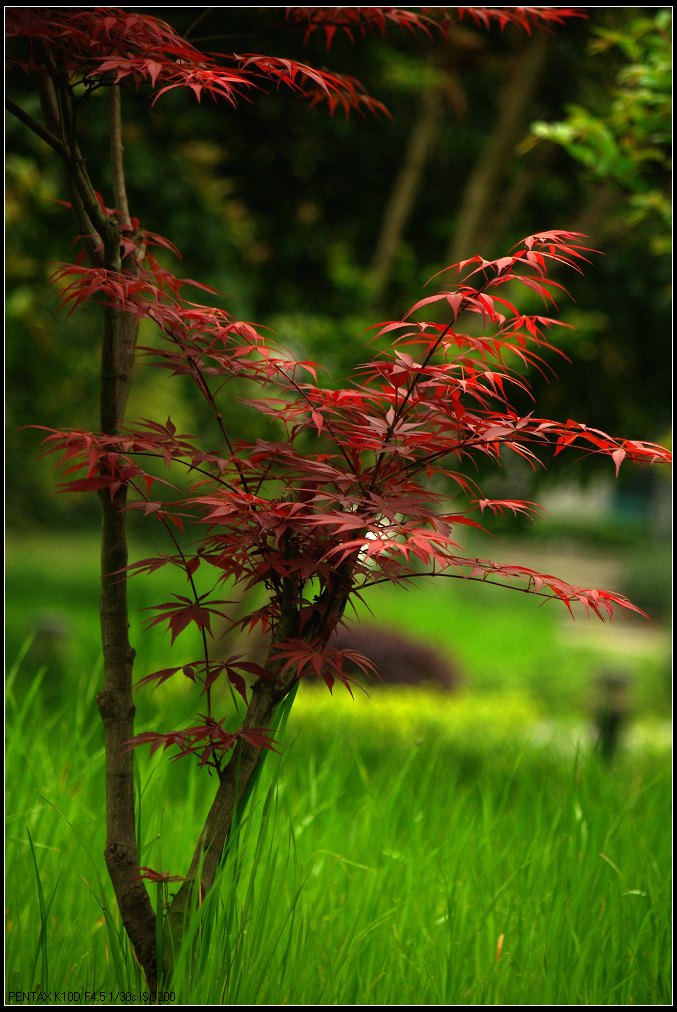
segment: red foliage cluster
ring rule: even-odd
[[[290,59],[254,54],[208,53],[198,50],[161,19],[116,8],[46,8],[9,8],[6,17],[6,38],[24,38],[28,44],[26,55],[13,61],[29,72],[43,76],[57,67],[72,79],[92,88],[112,84],[150,85],[154,92],[154,101],[175,88],[189,89],[199,101],[206,95],[216,100],[224,100],[233,106],[252,89],[284,86],[315,102],[327,101],[332,112],[337,106],[346,111],[365,108],[375,112],[385,112],[384,105],[368,96],[357,79],[320,70]],[[45,64],[44,48],[49,47],[50,62]]]
[[[151,756],[158,748],[167,749],[175,745],[180,750],[172,757],[176,759],[188,755],[199,755],[199,766],[219,766],[219,763],[238,741],[245,741],[257,748],[264,748],[274,751],[276,743],[267,730],[258,728],[239,729],[230,733],[223,726],[226,718],[216,721],[207,715],[203,715],[203,724],[167,733],[147,732],[136,735],[128,746],[128,750],[145,744],[149,744]]]
[[[493,23],[498,24],[502,31],[507,25],[513,25],[530,34],[534,28],[548,28],[552,25],[562,25],[568,18],[579,17],[586,17],[585,8],[543,7],[459,7],[453,9],[461,19],[467,17],[480,27],[487,29]]]
[[[502,30],[510,24],[529,33],[536,27],[548,27],[553,24],[563,24],[568,18],[585,16],[581,10],[572,8],[514,7],[423,7],[415,10],[392,7],[333,7],[313,8],[297,7],[287,9],[287,18],[305,26],[305,40],[318,31],[323,32],[328,49],[337,32],[341,31],[353,42],[357,34],[364,35],[375,30],[383,35],[388,28],[394,27],[411,32],[421,31],[430,36],[437,32],[443,34],[452,20],[470,19],[483,30],[496,23]]]
[[[563,286],[550,278],[551,267],[580,269],[590,254],[578,233],[555,230],[527,237],[508,255],[489,262],[478,255],[450,267],[461,279],[416,302],[401,318],[384,321],[375,328],[377,351],[340,390],[318,385],[316,363],[296,360],[258,326],[183,297],[184,286],[207,287],[173,275],[148,251],[159,245],[173,249],[169,240],[143,232],[134,220],[121,228],[122,271],[103,266],[63,265],[53,275],[71,309],[90,300],[155,323],[168,340],[161,349],[145,349],[158,366],[193,380],[220,428],[223,443],[216,451],[203,449],[191,435],[177,433],[174,423],[144,420],[121,434],[46,431],[46,450],[60,452],[69,491],[95,491],[113,498],[123,485],[130,492],[129,507],[157,518],[166,528],[177,550],[133,564],[131,574],[175,566],[184,573],[191,591],[157,607],[149,625],[166,622],[173,642],[188,626],[197,626],[203,639],[203,658],[144,676],[143,681],[162,682],[179,672],[201,685],[208,704],[203,724],[176,732],[138,734],[132,744],[171,745],[216,767],[241,736],[258,746],[273,747],[268,733],[260,728],[230,732],[211,713],[211,689],[221,676],[246,699],[246,676],[277,679],[313,675],[350,685],[352,665],[369,672],[371,663],[351,650],[328,645],[350,599],[382,581],[400,582],[426,575],[505,585],[609,618],[616,608],[639,611],[620,594],[574,586],[557,577],[467,554],[460,543],[464,527],[480,528],[489,512],[538,513],[534,503],[487,498],[468,474],[468,462],[514,454],[538,467],[549,447],[555,454],[572,447],[611,458],[617,472],[624,459],[646,464],[669,459],[668,452],[653,444],[613,437],[575,421],[558,422],[518,410],[515,397],[531,396],[527,370],[550,371],[543,353],[553,351],[558,321],[549,315],[523,314],[514,302],[521,287],[540,296],[548,313]],[[8,8],[7,35],[24,39],[23,54],[14,61],[34,74],[63,74],[73,88],[125,84],[150,87],[156,98],[177,87],[234,104],[249,89],[283,85],[332,109],[383,109],[355,81],[280,57],[200,52],[159,19],[115,8]],[[580,14],[573,8],[289,8],[287,18],[330,43],[339,29],[348,35],[391,27],[431,33],[456,16],[485,25],[546,26]],[[223,423],[214,392],[236,379],[261,390],[249,406],[276,420],[278,439],[234,442]],[[267,630],[273,642],[267,669],[233,657],[218,663],[210,659],[207,643],[214,614],[233,628]],[[268,603],[241,618],[216,594],[231,586],[266,588]],[[187,495],[158,474],[158,465],[180,468],[194,480]],[[214,572],[214,590],[200,595],[193,579],[199,566]],[[190,522],[194,542],[183,547],[178,538]]]
[[[491,262],[477,256],[455,266],[462,280],[416,302],[401,318],[379,324],[375,339],[387,338],[391,346],[361,367],[350,384],[337,390],[319,386],[313,363],[296,361],[253,324],[235,320],[223,311],[182,301],[180,280],[157,274],[152,258],[140,275],[117,274],[77,265],[60,267],[65,300],[74,304],[96,298],[123,311],[154,320],[169,340],[167,346],[149,351],[160,366],[192,377],[219,420],[210,382],[245,378],[263,390],[251,407],[276,419],[282,438],[233,444],[224,428],[222,453],[202,450],[191,435],[178,433],[172,422],[145,421],[121,435],[48,431],[44,444],[60,453],[67,472],[79,473],[63,486],[72,491],[109,489],[112,496],[123,482],[137,494],[129,506],[183,531],[187,521],[206,530],[194,548],[135,562],[130,572],[149,572],[168,565],[184,570],[190,583],[199,565],[216,571],[215,591],[225,585],[266,586],[269,603],[243,618],[228,619],[228,602],[192,593],[157,606],[151,625],[166,621],[173,642],[191,623],[208,635],[213,614],[243,629],[262,627],[272,633],[278,674],[293,668],[298,677],[313,672],[331,685],[336,678],[348,684],[347,663],[369,664],[326,644],[341,618],[348,593],[360,594],[384,579],[396,583],[426,574],[501,584],[562,601],[569,610],[577,603],[604,620],[618,607],[639,611],[620,594],[574,586],[552,575],[465,554],[459,539],[464,527],[482,528],[482,515],[505,511],[538,515],[533,502],[488,499],[467,473],[466,461],[483,456],[498,462],[509,452],[537,467],[548,447],[556,454],[570,447],[610,457],[617,471],[624,458],[645,464],[669,459],[669,453],[654,444],[615,438],[575,421],[558,422],[514,409],[511,391],[529,392],[527,368],[546,369],[542,351],[552,349],[556,318],[523,314],[502,292],[524,286],[550,304],[559,285],[547,275],[552,264],[578,269],[590,253],[576,233],[552,231],[526,238],[510,255]],[[204,659],[145,677],[160,682],[181,670],[208,688],[222,675],[246,697],[245,673],[266,677],[263,668],[248,672],[236,658],[220,664]],[[184,469],[196,479],[188,497],[160,498],[156,490],[169,484],[147,465],[148,458]],[[292,598],[296,617],[291,636],[279,637],[282,602]],[[449,322],[416,318],[432,307],[445,309]],[[438,491],[444,481],[453,494]]]
[[[90,88],[113,84],[150,85],[154,92],[154,101],[175,88],[189,89],[200,102],[205,95],[234,105],[252,90],[284,86],[314,103],[326,102],[331,112],[340,107],[347,115],[352,110],[388,113],[382,103],[367,94],[356,78],[315,68],[291,59],[258,54],[208,53],[197,49],[167,23],[155,17],[114,7],[81,8],[17,7],[6,9],[6,37],[26,39],[26,55],[13,61],[32,74],[54,73],[55,69]],[[483,28],[495,22],[502,28],[511,23],[526,31],[580,15],[574,8],[422,8],[417,11],[400,8],[286,8],[287,20],[305,27],[305,39],[318,30],[323,31],[328,47],[338,29],[351,38],[375,30],[383,33],[391,27],[428,33],[444,31],[452,18],[469,18]],[[43,54],[48,47],[50,59],[46,62]]]
[[[323,32],[328,49],[337,32],[341,31],[354,43],[356,34],[364,36],[373,31],[383,34],[390,27],[395,27],[412,32],[422,31],[429,35],[435,30],[442,32],[444,22],[448,15],[444,8],[420,8],[416,11],[393,7],[295,7],[286,9],[286,18],[305,27],[305,42],[318,31]]]

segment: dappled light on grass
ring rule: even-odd
[[[597,734],[592,709],[589,715],[573,714],[555,716],[525,691],[467,692],[451,693],[415,687],[369,685],[367,693],[355,692],[353,697],[337,690],[331,699],[317,687],[304,686],[297,696],[289,723],[289,735],[310,747],[321,747],[320,743],[340,741],[345,747],[376,755],[389,748],[405,750],[414,746],[424,754],[418,759],[424,763],[431,750],[448,749],[459,756],[474,757],[494,766],[502,755],[512,756],[521,750],[527,755],[537,755],[545,761],[570,758],[594,750]],[[669,754],[671,738],[669,720],[657,718],[629,720],[622,737],[622,748],[632,753],[647,751],[664,756]]]
[[[519,692],[475,696],[464,693],[453,694],[416,688],[370,685],[366,689],[368,695],[356,691],[352,700],[347,693],[336,690],[331,698],[311,686],[303,686],[297,697],[290,721],[290,729],[317,734],[317,727],[324,727],[327,735],[347,736],[354,745],[370,748],[372,743],[378,748],[396,744],[400,747],[423,742],[430,744],[460,742],[475,734],[489,737],[492,743],[519,740],[520,736],[525,736],[540,717],[539,708],[527,695]]]

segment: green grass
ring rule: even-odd
[[[196,952],[179,960],[172,983],[178,1004],[670,1004],[670,770],[660,652],[642,659],[641,706],[614,765],[603,765],[590,744],[590,686],[601,663],[618,656],[610,650],[566,643],[562,615],[513,594],[441,584],[435,592],[382,593],[373,605],[380,620],[412,628],[435,642],[464,668],[464,688],[456,694],[374,688],[352,700],[339,686],[332,698],[322,686],[303,686],[290,716],[282,758],[270,757],[220,879],[195,921]],[[99,680],[95,540],[23,541],[8,555],[7,595],[8,650],[25,643],[25,658],[11,668],[7,687],[6,990],[45,990],[141,994],[144,984],[123,936],[102,857],[104,778],[101,728],[94,700]],[[139,833],[142,865],[179,874],[185,869],[215,785],[188,760],[177,763],[139,751]],[[175,727],[190,719],[188,684],[141,692],[138,729]],[[139,674],[170,663],[162,633],[141,639],[135,619]],[[29,637],[44,614],[60,615],[69,632],[40,657]],[[136,607],[168,599],[159,581],[135,581],[131,590]]]
[[[418,635],[444,653],[460,672],[465,687],[472,692],[523,691],[554,714],[589,712],[596,676],[611,669],[624,673],[632,683],[632,703],[635,713],[659,715],[670,713],[670,631],[638,618],[629,621],[620,616],[614,625],[579,615],[574,623],[563,606],[497,588],[442,580],[429,580],[407,589],[383,585],[364,594],[372,615],[361,607],[360,617]],[[28,659],[32,667],[49,667],[45,690],[58,699],[61,682],[66,671],[94,668],[100,656],[98,617],[98,543],[94,532],[78,537],[67,535],[45,538],[23,536],[7,540],[6,647],[10,664],[28,637],[33,638]],[[170,650],[168,635],[159,627],[143,633],[142,624],[149,606],[169,599],[169,592],[186,593],[185,579],[163,571],[151,577],[136,577],[130,583],[131,640],[137,652],[136,670],[139,678],[155,669],[176,665],[200,656],[199,638],[187,630]],[[131,554],[138,559],[155,551],[146,545]],[[200,569],[196,577],[204,581],[209,575]],[[519,561],[520,545],[516,545],[513,556]]]
[[[286,731],[284,757],[271,756],[218,885],[202,909],[196,959],[180,962],[169,988],[181,1004],[669,1004],[670,898],[670,781],[667,749],[627,746],[614,767],[604,767],[585,742],[576,746],[569,737],[534,738],[534,703],[523,696],[461,698],[397,690],[351,700],[343,691],[334,699],[318,687],[300,692]],[[93,701],[93,678],[83,678],[72,695],[47,713],[40,705],[41,679],[31,678],[20,702],[14,694],[20,669],[11,676],[8,695],[7,890],[6,988],[141,993],[143,985],[120,931],[102,859],[103,759]],[[181,873],[214,788],[192,765],[139,754],[141,863]],[[169,721],[177,700],[166,699]]]

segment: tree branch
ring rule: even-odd
[[[121,91],[119,86],[115,86],[110,89],[111,103],[111,119],[110,158],[112,178],[112,184],[115,206],[118,213],[120,223],[123,228],[131,228],[131,221],[126,190],[123,156],[124,149],[122,135],[122,112]]]
[[[185,880],[173,900],[169,911],[168,927],[171,937],[167,939],[166,951],[177,951],[183,936],[186,917],[193,901],[202,899],[212,887],[229,837],[235,816],[246,800],[254,783],[254,778],[264,757],[264,750],[240,739],[234,747],[229,763],[220,775],[220,783],[196,846]],[[260,679],[253,687],[251,697],[242,726],[243,730],[270,726],[278,706],[296,682],[296,674],[292,671],[280,676],[281,665],[279,661],[269,666],[269,679]],[[290,594],[287,600],[282,602],[282,613],[276,634],[269,650],[269,656],[276,643],[295,636],[298,631],[298,611],[296,598]]]
[[[60,138],[55,135],[10,98],[5,98],[5,108],[10,112],[33,132],[37,136],[52,148],[66,163],[70,157],[70,153]]]
[[[535,590],[530,587],[521,587],[510,584],[502,583],[489,579],[484,576],[474,576],[457,573],[449,573],[432,571],[427,572],[403,574],[397,577],[398,581],[402,580],[432,578],[438,579],[443,578],[460,580],[466,582],[476,582],[512,591],[540,597],[548,601],[561,601],[562,599],[553,594]],[[386,583],[393,583],[390,577],[383,578],[364,583],[359,587],[360,591]],[[469,566],[474,560],[467,560]],[[532,581],[533,577],[524,577]]]

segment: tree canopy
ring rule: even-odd
[[[464,252],[495,256],[523,234],[570,220],[605,255],[577,291],[577,306],[564,308],[565,318],[575,324],[559,384],[541,392],[550,413],[569,411],[605,428],[662,440],[669,428],[671,384],[665,364],[670,332],[669,258],[664,254],[665,218],[669,187],[665,83],[668,10],[591,9],[553,34],[529,35],[515,25],[477,25],[469,16],[451,25],[445,40],[418,35],[396,26],[351,44],[350,24],[329,34],[321,24],[284,20],[283,9],[209,8],[151,9],[202,48],[275,52],[359,78],[392,117],[375,104],[347,117],[311,107],[280,90],[244,97],[236,112],[205,97],[199,107],[178,89],[161,96],[148,116],[146,97],[123,87],[131,204],[144,207],[148,227],[180,241],[186,271],[223,291],[223,305],[278,331],[280,339],[338,371],[361,358],[363,329],[381,314],[402,308],[424,280],[453,259],[454,243],[463,236]],[[9,495],[10,519],[39,520],[49,477],[30,461],[33,444],[21,427],[34,419],[37,401],[43,423],[87,422],[86,405],[98,367],[86,317],[60,318],[57,292],[45,294],[43,281],[70,252],[63,248],[62,180],[45,146],[10,117],[7,124],[7,326],[8,456],[14,475]],[[103,95],[95,94],[82,115],[88,162],[95,167],[107,145]],[[155,377],[138,376],[138,398],[158,405],[166,394]],[[8,89],[31,106],[29,85],[20,69],[9,70]],[[528,144],[531,123],[539,135],[559,143]],[[180,411],[189,425],[194,418],[189,392]],[[611,152],[606,161],[598,157],[601,143]]]

